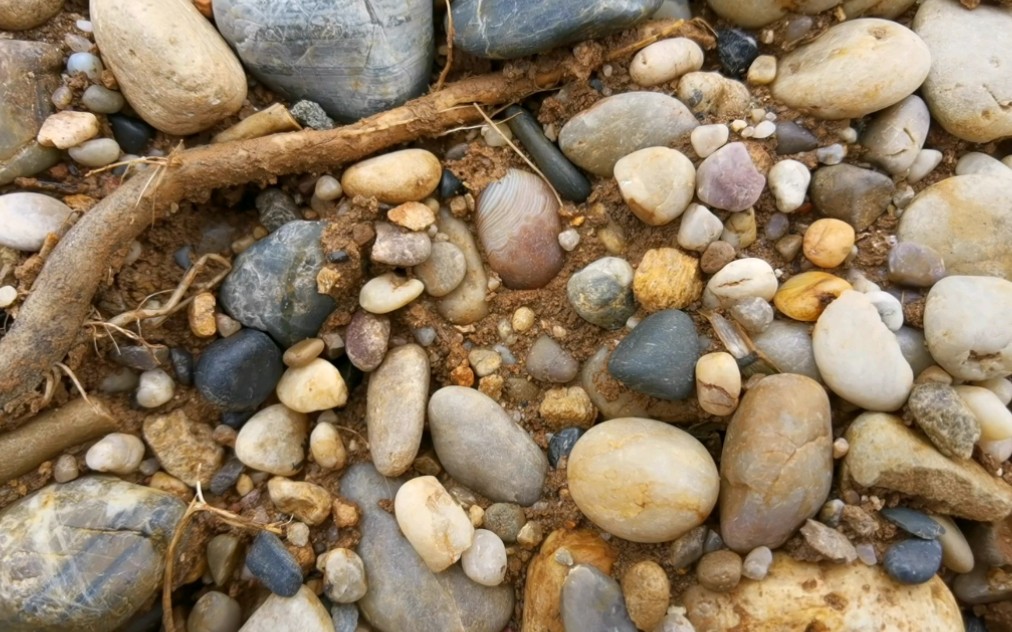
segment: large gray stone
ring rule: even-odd
[[[0,127],[0,185],[10,184],[16,177],[33,175],[55,164],[62,155],[58,149],[41,147],[35,140],[41,123],[52,111],[51,95],[60,84],[59,73],[63,65],[63,57],[59,49],[46,43],[14,40],[0,40],[0,119],[3,123]]]
[[[695,385],[694,374],[695,364],[699,356],[699,346],[695,324],[687,314],[679,310],[670,309],[657,312],[644,319],[621,341],[609,360],[608,369],[611,375],[632,389],[660,399],[673,400],[684,400],[693,394]]]
[[[500,632],[508,622],[513,610],[513,592],[510,586],[487,587],[477,584],[466,577],[458,564],[436,575],[431,572],[401,533],[394,517],[379,506],[380,501],[392,502],[403,480],[382,477],[369,463],[361,463],[350,467],[341,480],[342,494],[359,505],[362,513],[359,525],[362,536],[357,552],[365,567],[369,585],[368,592],[357,604],[371,626],[381,632]]]
[[[366,421],[371,455],[376,468],[385,475],[396,476],[403,474],[411,465],[417,454],[423,434],[430,379],[430,368],[428,356],[423,348],[415,344],[406,344],[391,350],[377,370],[370,376],[367,395]]]

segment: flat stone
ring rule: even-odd
[[[924,309],[924,329],[927,345],[935,361],[955,377],[962,380],[982,380],[1009,375],[1012,371],[1012,282],[998,278],[978,276],[950,276],[936,283],[929,292]]]
[[[890,577],[902,584],[922,584],[930,580],[941,567],[942,555],[942,548],[940,543],[936,540],[910,539],[893,544],[886,550],[883,560],[883,566]]]
[[[562,620],[566,630],[579,630],[589,632],[635,632],[636,627],[630,620],[619,583],[591,565],[576,565],[570,570],[562,587],[561,600]]]
[[[656,248],[645,252],[635,273],[633,280],[633,292],[637,302],[648,312],[654,312],[666,309],[685,309],[700,298],[704,287],[699,267],[699,259],[683,252],[676,248]]]
[[[865,413],[852,422],[845,435],[850,447],[844,461],[849,478],[863,487],[877,487],[902,493],[919,500],[926,509],[943,514],[984,522],[1000,520],[1012,512],[1012,486],[993,476],[973,460],[952,460],[942,455],[925,439],[903,425],[900,419],[889,414]],[[923,481],[932,481],[929,487]]]
[[[334,632],[334,628],[330,615],[311,588],[302,585],[294,596],[287,598],[274,594],[270,595],[250,617],[238,632],[274,632],[285,629],[299,630],[301,632]]]
[[[446,386],[433,393],[428,404],[428,420],[434,448],[444,468],[455,480],[492,500],[517,503],[528,507],[540,498],[548,466],[547,459],[539,447],[496,401],[478,391],[460,386]]]
[[[879,511],[881,515],[907,532],[919,538],[929,540],[938,539],[945,531],[942,525],[932,518],[921,512],[903,507],[884,508]]]
[[[397,347],[389,352],[385,360],[369,378],[365,417],[372,460],[377,470],[383,475],[398,476],[408,470],[417,455],[423,434],[430,379],[430,368],[428,356],[423,348],[415,344],[408,344]]]
[[[437,226],[439,231],[448,236],[448,242],[457,247],[464,256],[465,266],[465,273],[462,281],[439,301],[437,307],[438,313],[455,325],[467,325],[483,318],[488,312],[488,305],[485,298],[488,287],[488,278],[485,272],[483,259],[468,224],[452,216],[448,210],[444,209],[439,212]]]
[[[432,250],[431,238],[424,232],[415,232],[403,231],[385,222],[375,222],[376,239],[370,251],[370,257],[373,262],[399,267],[409,267],[417,265],[427,260],[431,254]]]
[[[250,410],[262,403],[273,391],[283,373],[282,353],[266,334],[252,329],[246,329],[226,338],[218,339],[205,348],[198,361],[194,374],[194,383],[202,396],[213,404],[227,411]],[[257,366],[257,371],[245,370],[250,366]]]
[[[0,85],[5,86],[5,96],[0,102],[0,120],[4,120],[4,129],[0,137],[0,185],[10,184],[16,177],[33,175],[50,167],[61,159],[61,154],[58,150],[41,146],[36,139],[41,124],[52,111],[51,94],[61,85],[60,72],[63,68],[63,55],[59,48],[46,43],[5,39],[0,42]],[[30,4],[10,3],[11,10],[30,9]],[[31,12],[32,20],[37,14]]]
[[[382,362],[387,352],[391,328],[391,323],[388,316],[371,313],[365,310],[358,310],[353,314],[344,336],[347,356],[353,365],[365,372],[374,371]]]
[[[579,166],[599,176],[610,177],[617,160],[637,150],[654,146],[668,146],[685,137],[698,125],[694,116],[682,102],[664,94],[649,92],[627,92],[602,99],[590,108],[574,116],[564,125],[559,134],[559,145],[565,155]]]
[[[308,434],[308,421],[306,415],[289,409],[282,404],[275,404],[259,411],[244,424],[237,435],[235,446],[236,455],[245,465],[254,469],[282,476],[290,476],[296,474],[305,457],[303,446]]]
[[[788,155],[815,150],[819,145],[819,140],[811,131],[792,121],[777,121],[776,126],[776,151],[778,155]]]
[[[928,47],[915,33],[895,22],[874,18],[860,18],[835,25],[812,42],[796,49],[779,60],[777,77],[771,86],[771,92],[778,101],[819,118],[828,119],[858,118],[897,103],[914,92],[928,75],[932,59]]]
[[[112,478],[89,476],[67,483],[48,486],[8,506],[0,516],[0,626],[11,632],[76,629],[111,629],[124,623],[138,610],[149,602],[162,582],[166,549],[186,506],[172,495]]]
[[[0,246],[31,252],[40,251],[48,234],[60,232],[72,213],[71,209],[58,199],[40,193],[28,192],[16,192],[0,195],[0,223],[5,227],[0,236]]]
[[[567,297],[571,305],[580,317],[593,324],[608,329],[616,329],[623,326],[628,319],[636,312],[636,306],[632,286],[634,278],[634,272],[631,265],[624,259],[617,257],[605,257],[595,261],[573,274],[567,284]]]
[[[802,535],[808,545],[819,554],[832,561],[840,563],[851,563],[857,559],[857,553],[854,546],[845,535],[832,528],[814,520],[808,519],[800,529]]]
[[[694,389],[694,368],[699,355],[696,327],[691,318],[682,311],[671,309],[656,312],[644,319],[619,343],[608,362],[608,372],[631,389],[662,399],[671,400],[682,400],[691,396]]]
[[[833,475],[832,438],[829,401],[824,389],[816,381],[803,376],[786,373],[766,377],[746,392],[728,427],[721,458],[721,493],[720,498],[721,534],[727,545],[738,552],[745,553],[758,546],[777,547],[784,543],[803,522],[817,513],[829,493]]]
[[[442,166],[438,158],[428,150],[413,148],[385,153],[354,164],[347,168],[342,175],[341,184],[346,196],[375,197],[379,202],[387,204],[398,204],[414,201],[421,201],[434,192],[439,184],[442,172]]]
[[[250,573],[274,594],[283,597],[294,597],[302,587],[302,572],[298,563],[279,538],[271,532],[260,530],[254,538],[245,558],[245,564]]]
[[[420,632],[501,632],[513,614],[513,589],[509,586],[486,587],[469,580],[458,565],[436,575],[429,570],[399,530],[395,518],[378,505],[381,500],[391,501],[395,496],[403,481],[382,477],[368,462],[351,466],[341,479],[342,495],[360,506],[362,514],[359,525],[362,535],[357,551],[364,565],[369,584],[368,592],[358,603],[361,612],[374,628],[386,632],[409,630]]]
[[[871,226],[885,211],[892,199],[895,188],[891,178],[878,172],[846,164],[822,166],[814,172],[809,189],[809,194],[817,210],[826,216],[848,222],[855,230],[862,231]]]
[[[167,415],[149,417],[145,419],[143,426],[144,439],[151,448],[163,469],[188,485],[193,486],[199,481],[204,487],[210,484],[213,474],[219,470],[223,457],[223,448],[212,440],[212,430],[211,425],[190,420],[181,408]]]
[[[935,382],[915,384],[911,391],[907,405],[917,424],[925,433],[939,451],[946,456],[967,459],[972,456],[974,446],[980,438],[981,432],[980,426],[973,412],[966,405],[952,386]]]
[[[753,342],[781,372],[800,374],[821,382],[821,376],[815,360],[809,326],[803,323],[780,320],[774,320],[765,331],[753,337]]]
[[[861,143],[867,150],[865,158],[893,175],[901,175],[909,170],[923,146],[927,137],[931,119],[927,106],[921,98],[915,95],[911,95],[900,102],[880,112],[865,130],[861,137]]]
[[[731,143],[722,147],[706,158],[699,166],[696,180],[697,194],[703,203],[720,209],[732,211],[743,211],[755,204],[765,185],[765,178],[756,168],[744,143]]]

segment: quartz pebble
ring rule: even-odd
[[[90,112],[62,111],[49,116],[43,123],[38,133],[37,139],[40,145],[62,149],[74,147],[98,135],[100,131],[98,119]]]
[[[861,143],[867,150],[866,159],[878,165],[894,176],[903,174],[911,168],[926,139],[931,121],[927,106],[921,98],[916,95],[912,95],[877,114],[862,134]]]
[[[212,482],[212,474],[218,471],[221,466],[223,455],[223,448],[214,442],[210,425],[189,419],[184,410],[177,410],[167,415],[159,415],[146,418],[143,425],[143,436],[165,471],[190,486],[195,486],[197,481],[206,486]]]
[[[704,56],[701,48],[689,38],[670,38],[653,43],[639,51],[630,62],[629,73],[632,80],[641,86],[647,87],[661,84],[675,80],[687,72],[696,71],[702,67]]]
[[[694,381],[693,372],[699,353],[695,325],[689,315],[679,310],[667,309],[652,314],[639,323],[618,345],[608,361],[608,372],[615,378],[633,390],[661,399],[680,400],[690,397],[693,393]]]
[[[679,151],[665,147],[648,147],[628,154],[617,161],[614,166],[614,175],[623,198],[634,214],[642,221],[651,226],[661,226],[672,222],[682,214],[692,200],[695,188],[695,170],[690,160]]]
[[[475,529],[472,545],[462,553],[461,565],[466,575],[473,581],[486,586],[498,586],[504,581],[507,565],[507,555],[505,546],[500,538],[494,533],[485,529]]]
[[[282,376],[277,386],[277,394],[280,401],[291,410],[302,413],[314,412],[344,406],[348,397],[348,389],[338,369],[332,363],[317,357],[304,366],[288,368]]]
[[[302,587],[302,573],[298,563],[279,538],[271,532],[260,530],[254,538],[246,555],[245,564],[250,573],[274,594],[284,597],[294,597]]]
[[[777,162],[770,170],[768,176],[770,188],[774,195],[778,210],[784,213],[790,213],[798,209],[804,202],[811,178],[811,172],[803,163],[789,159]]]
[[[942,547],[938,540],[909,539],[893,544],[886,550],[883,560],[883,566],[890,577],[902,584],[921,584],[930,580],[940,568],[942,560]]]
[[[760,546],[753,549],[745,556],[742,566],[742,575],[747,578],[756,581],[761,581],[766,577],[773,560],[773,555],[771,550],[765,546]]]
[[[328,491],[324,488],[313,483],[300,481],[293,481],[280,477],[274,477],[269,480],[267,488],[274,506],[283,513],[289,514],[309,525],[318,525],[330,516],[332,499]]]
[[[396,476],[408,470],[418,453],[423,433],[430,378],[430,368],[428,356],[422,347],[414,344],[406,344],[391,350],[383,362],[371,376],[368,385],[365,416],[371,455],[377,470],[383,475]]]
[[[249,410],[259,405],[271,394],[283,372],[282,353],[266,334],[247,328],[227,338],[214,341],[202,353],[194,373],[194,383],[204,398],[227,411]],[[258,371],[252,372],[243,370],[248,366],[256,366]]]
[[[89,80],[97,82],[101,80],[101,75],[105,68],[100,58],[96,55],[90,52],[75,52],[67,58],[66,70],[68,74],[83,73]]]
[[[765,260],[757,258],[746,258],[730,262],[713,275],[706,285],[703,300],[705,306],[729,305],[746,298],[759,297],[767,301],[773,299],[778,285],[777,278],[771,266]]]
[[[888,259],[889,279],[900,284],[916,287],[930,287],[945,276],[945,264],[940,254],[931,247],[912,242],[903,241],[896,244],[890,251]]]
[[[737,363],[731,354],[724,352],[716,352],[704,355],[697,361],[695,369],[696,394],[700,407],[706,412],[714,415],[723,416],[732,414],[737,406],[741,388],[741,377]]]
[[[1012,369],[1012,282],[998,278],[974,276],[949,276],[935,284],[928,294],[923,316],[925,339],[935,361],[954,377],[963,380],[981,380],[1009,375]]]
[[[605,257],[591,263],[571,276],[567,284],[567,297],[570,304],[580,317],[593,324],[608,329],[618,329],[637,311],[632,288],[634,276],[632,266],[625,260],[618,257]]]
[[[696,185],[697,194],[702,202],[710,206],[729,211],[743,211],[752,206],[758,199],[765,185],[765,178],[757,169],[744,143],[731,143],[722,147],[704,159],[697,170]]]
[[[139,382],[135,396],[137,403],[144,408],[156,408],[172,400],[175,389],[175,384],[171,377],[163,369],[153,369],[142,373],[139,378]]]
[[[359,303],[362,308],[375,314],[384,314],[392,312],[406,305],[422,294],[424,286],[420,280],[401,277],[392,272],[388,272],[372,279],[362,286],[359,296]]]
[[[848,224],[840,220],[829,218],[824,218],[814,222],[805,233],[802,247],[806,258],[819,267],[828,268],[833,268],[843,263],[853,248],[856,236],[853,228]]]
[[[130,474],[137,470],[144,456],[145,447],[141,439],[133,435],[122,433],[110,433],[91,446],[86,453],[85,461],[89,469],[100,472],[107,472],[117,474]]]
[[[727,126],[723,124],[712,124],[708,125],[702,125],[692,130],[690,136],[690,140],[693,148],[699,158],[706,158],[722,147],[727,143],[729,136],[729,130]]]
[[[689,204],[681,219],[677,237],[677,242],[680,247],[687,250],[699,252],[705,251],[710,244],[719,239],[723,231],[723,225],[719,218],[703,205],[693,203]]]
[[[528,374],[535,379],[555,383],[566,383],[572,381],[577,375],[580,363],[550,336],[540,335],[531,347],[526,358],[525,367]]]
[[[282,404],[275,404],[259,411],[242,426],[236,439],[235,450],[236,455],[247,467],[281,476],[291,476],[297,472],[305,456],[303,448],[308,432],[306,415],[289,409]]]
[[[438,158],[429,151],[421,149],[405,149],[383,154],[352,165],[345,170],[341,178],[341,183],[344,193],[349,197],[361,196],[366,197],[374,197],[380,202],[388,204],[399,204],[407,202],[423,200],[434,192],[439,183],[442,172],[442,167]]]
[[[48,234],[59,232],[72,213],[71,209],[64,203],[52,197],[38,193],[26,192],[17,192],[0,195],[0,223],[5,228],[0,235],[0,246],[31,252],[35,252],[41,249]]]
[[[317,559],[317,568],[324,573],[324,592],[331,601],[338,604],[352,603],[362,598],[367,593],[367,585],[364,566],[360,557],[353,551],[343,548],[336,548],[328,551]]]
[[[428,259],[414,267],[414,272],[416,276],[424,285],[426,293],[434,297],[444,297],[460,285],[464,279],[467,271],[465,256],[458,247],[449,242],[434,242],[431,248],[431,253]]]
[[[633,292],[636,300],[645,311],[654,312],[666,309],[685,309],[700,298],[703,290],[703,284],[698,259],[675,248],[656,248],[645,252],[635,273],[633,280]]]
[[[338,430],[333,424],[326,422],[318,422],[310,435],[310,452],[315,462],[322,467],[328,469],[342,469],[347,461],[347,452]]]
[[[571,569],[562,585],[561,598],[561,612],[564,629],[591,632],[635,632],[636,628],[629,617],[619,584],[592,565],[577,564]]]

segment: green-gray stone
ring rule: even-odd
[[[947,456],[967,459],[972,456],[974,446],[980,437],[981,430],[975,415],[966,405],[953,387],[942,383],[926,383],[914,385],[908,400],[908,406],[917,424],[941,453]]]

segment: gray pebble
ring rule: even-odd
[[[889,279],[894,282],[905,285],[916,287],[930,287],[946,275],[945,264],[940,254],[933,248],[909,241],[901,241],[891,248],[888,258]]]
[[[885,211],[891,200],[895,189],[893,182],[888,176],[868,169],[864,169],[848,164],[839,164],[819,168],[813,174],[809,190],[813,205],[824,215],[845,221],[858,231],[866,230]]]
[[[590,565],[579,564],[571,568],[562,586],[561,599],[561,614],[565,629],[584,632],[635,632],[636,628],[630,619],[627,611],[620,586],[615,580]]]
[[[694,390],[694,368],[699,356],[696,327],[690,316],[679,310],[662,310],[649,316],[639,323],[618,345],[608,362],[608,372],[631,389],[665,400],[681,400],[690,397]]]
[[[376,238],[370,252],[370,259],[374,262],[399,267],[411,267],[420,264],[428,259],[432,252],[432,243],[430,238],[426,233],[405,231],[385,222],[375,222]]]
[[[69,156],[75,161],[84,166],[96,168],[105,166],[116,161],[122,152],[117,142],[110,138],[101,138],[86,141],[68,150]]]
[[[907,404],[917,424],[943,455],[966,459],[972,456],[974,446],[980,437],[981,431],[979,423],[972,411],[965,403],[953,387],[942,383],[931,382],[913,385]]]
[[[730,309],[731,316],[748,331],[754,333],[759,333],[766,330],[772,322],[774,317],[773,309],[769,302],[758,296],[754,296],[736,302]]]
[[[334,628],[334,632],[354,632],[358,629],[359,617],[359,612],[358,607],[354,604],[339,604],[331,607],[330,611]]]
[[[304,127],[317,130],[327,130],[335,127],[335,122],[327,114],[319,104],[313,101],[303,99],[295,103],[290,109],[290,113],[297,122]]]
[[[524,511],[519,505],[512,503],[494,503],[485,510],[482,527],[494,533],[507,544],[515,544],[518,533],[527,521]]]
[[[91,85],[85,91],[81,98],[81,104],[93,113],[110,114],[120,111],[125,106],[125,99],[120,92],[106,88],[100,85]]]
[[[298,592],[302,585],[302,574],[299,564],[277,536],[267,531],[260,531],[254,539],[247,553],[245,563],[251,574],[273,593],[285,597],[292,597]]]
[[[939,538],[945,531],[944,527],[922,512],[902,507],[884,508],[879,511],[881,515],[907,532],[922,539],[931,540]]]
[[[462,251],[454,244],[444,241],[431,244],[431,253],[428,259],[414,267],[415,276],[425,285],[425,290],[430,296],[439,297],[447,295],[459,286],[463,280],[467,271],[466,259]]]
[[[591,323],[607,329],[619,329],[636,312],[636,306],[632,287],[634,272],[631,265],[623,259],[616,257],[606,257],[593,262],[571,276],[567,284],[567,297],[571,305],[580,317]]]
[[[111,359],[118,364],[140,371],[147,371],[162,367],[169,362],[170,352],[168,348],[160,345],[150,346],[131,345],[115,347],[110,353]]]
[[[535,379],[548,382],[559,383],[567,383],[575,378],[579,370],[579,364],[572,355],[548,335],[541,335],[530,348],[525,363],[527,373]]]
[[[258,194],[255,201],[255,205],[258,211],[260,223],[269,231],[273,232],[285,224],[302,219],[297,205],[291,195],[277,188],[268,188]]]
[[[903,584],[921,584],[930,580],[941,566],[942,554],[941,544],[936,540],[910,539],[892,545],[886,550],[883,561],[883,565],[887,573],[896,581]]]
[[[686,568],[695,563],[703,554],[703,549],[709,529],[703,524],[692,529],[671,543],[670,560],[672,565],[676,570]]]
[[[818,139],[807,129],[791,121],[777,121],[776,126],[776,135],[777,141],[776,152],[780,155],[787,155],[810,151],[818,148]]]

